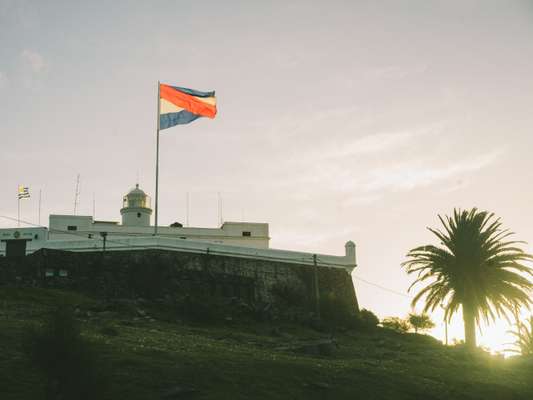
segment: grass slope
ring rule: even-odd
[[[472,356],[457,348],[446,348],[430,337],[411,334],[402,335],[381,329],[371,333],[349,332],[335,335],[339,348],[330,356],[306,355],[281,349],[293,341],[316,339],[327,335],[300,326],[258,323],[202,326],[165,322],[160,318],[139,318],[135,309],[99,312],[85,312],[98,307],[98,301],[75,293],[56,290],[0,288],[0,399],[42,399],[43,380],[26,360],[21,351],[21,339],[29,325],[40,321],[48,310],[59,304],[79,305],[83,334],[95,343],[111,372],[111,384],[106,399],[159,399],[167,391],[177,386],[196,389],[194,393],[186,393],[174,398],[215,399],[466,399],[533,399],[533,363],[526,359],[501,359],[482,354]],[[150,315],[157,315],[157,309],[146,308]]]

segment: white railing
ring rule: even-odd
[[[146,237],[113,237],[106,240],[106,251],[157,249],[205,254],[229,256],[243,258],[275,261],[310,265],[314,265],[316,257],[316,264],[320,266],[343,268],[351,272],[356,265],[355,252],[355,245],[349,241],[346,245],[346,255],[338,256],[274,249],[262,249],[212,243],[211,242],[150,236]],[[43,243],[43,248],[80,252],[102,251],[104,242],[102,238],[74,240],[65,241],[61,240],[50,240]]]

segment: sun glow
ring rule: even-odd
[[[514,348],[513,344],[516,339],[508,332],[515,329],[514,321],[509,322],[504,317],[488,324],[482,323],[476,331],[477,337],[477,342],[478,346],[485,349],[493,354],[502,354],[505,356],[516,354],[509,350]],[[464,340],[464,330],[462,316],[458,313],[451,321],[448,325],[448,344],[453,345]],[[436,326],[430,333],[435,337],[445,343],[446,331],[446,327],[442,319],[442,313],[435,313],[431,316]],[[528,314],[523,312],[521,316],[521,320],[525,320]]]

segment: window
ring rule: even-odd
[[[69,225],[68,227],[67,225],[67,230],[70,231],[77,231],[77,226],[75,226]]]
[[[141,218],[141,214],[139,211],[137,214],[138,219],[139,218]]]
[[[93,238],[93,234],[88,234],[88,238],[91,239]]]
[[[242,234],[243,237],[249,237],[251,236],[251,232],[249,231],[243,231]]]
[[[61,269],[60,271],[59,269],[59,276],[62,277],[67,277],[68,275],[68,271],[66,270]]]

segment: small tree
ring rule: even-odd
[[[423,313],[419,314],[414,313],[410,313],[408,317],[408,321],[417,334],[419,330],[424,331],[431,329],[435,327],[434,323],[427,314]]]
[[[409,331],[410,327],[409,321],[402,319],[398,317],[385,317],[381,322],[382,327],[393,330],[400,333],[405,333]]]

